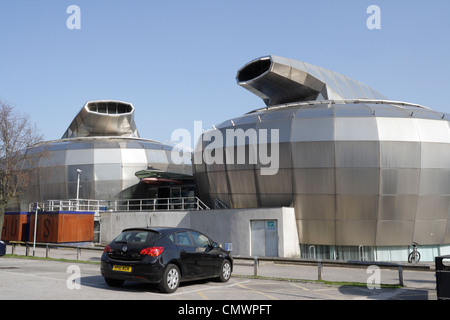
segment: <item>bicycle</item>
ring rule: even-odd
[[[417,247],[420,246],[418,243],[414,242],[412,243],[413,249],[413,250],[408,256],[408,262],[410,263],[415,262],[413,263],[417,263],[420,261],[421,255],[419,251],[418,253]]]

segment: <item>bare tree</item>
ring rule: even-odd
[[[28,115],[21,114],[8,104],[0,101],[0,240],[3,231],[4,215],[7,207],[10,202],[17,197],[19,191],[27,186],[31,170],[36,167],[35,161],[40,157],[36,157],[36,153],[40,152],[39,144],[42,143],[43,137],[39,132],[35,125],[31,123]]]

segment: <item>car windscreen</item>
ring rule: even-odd
[[[126,230],[128,231],[124,231],[112,242],[141,244],[147,243],[153,240],[159,235],[157,232],[145,230]]]

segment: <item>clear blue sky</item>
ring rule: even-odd
[[[136,122],[142,137],[166,142],[177,127],[194,131],[194,121],[202,121],[204,129],[262,106],[261,100],[235,83],[236,71],[252,59],[265,55],[273,54],[308,62],[349,76],[374,88],[389,98],[422,104],[439,111],[450,112],[450,103],[446,97],[450,91],[450,0],[413,1],[355,0],[320,0],[312,1],[290,0],[175,0],[167,1],[145,0],[0,0],[0,98],[31,116],[47,140],[59,139],[86,101],[98,99],[115,99],[133,103],[136,109]],[[374,4],[381,8],[381,30],[370,30],[366,27],[367,7]],[[69,30],[66,26],[68,5],[79,5],[81,12],[81,30]]]

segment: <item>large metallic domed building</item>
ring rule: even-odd
[[[193,180],[190,185],[183,183],[177,184],[174,188],[169,179],[148,179],[144,182],[146,173],[174,174],[184,182],[192,178],[192,169],[189,155],[185,158],[183,163],[175,164],[171,159],[172,147],[156,141],[140,138],[134,119],[135,110],[132,104],[126,102],[107,100],[87,102],[76,116],[60,140],[45,142],[42,147],[45,151],[31,177],[30,184],[20,198],[21,210],[27,210],[30,203],[51,200],[82,199],[109,200],[117,200],[143,198],[166,198],[194,192]]]
[[[324,258],[345,258],[357,253],[370,259],[401,260],[413,241],[438,254],[450,248],[450,217],[450,115],[411,103],[391,101],[370,87],[340,74],[306,63],[275,56],[265,56],[252,61],[237,72],[237,83],[263,99],[265,107],[226,121],[205,132],[196,150],[197,161],[193,167],[200,198],[208,204],[221,203],[233,208],[294,206],[302,256],[307,257],[312,252]],[[277,167],[271,174],[262,174],[261,169],[269,165],[256,155],[267,140],[268,153],[277,151],[279,155]],[[215,142],[211,153],[212,136],[224,137],[242,128],[246,140],[224,141],[221,148]],[[279,135],[251,140],[250,132],[267,133],[275,129]],[[236,162],[238,151],[244,152],[246,162]],[[224,160],[212,162],[205,160],[218,155]]]

